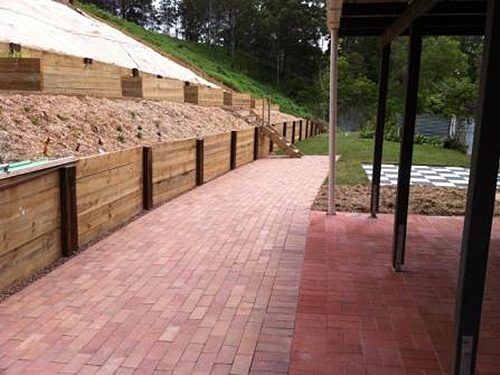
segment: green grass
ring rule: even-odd
[[[337,183],[343,185],[364,185],[368,184],[368,180],[361,166],[362,161],[371,163],[373,159],[373,140],[360,139],[358,133],[339,133],[337,140],[337,154],[342,156],[337,168]],[[466,155],[454,150],[449,150],[430,145],[415,145],[414,150],[413,164],[419,165],[460,166],[465,167],[469,167],[469,157]],[[298,144],[298,147],[307,155],[328,155],[328,134],[322,134],[316,137],[310,138]],[[397,163],[399,159],[399,143],[386,141],[384,144],[383,163]]]
[[[234,58],[229,55],[225,49],[177,39],[162,34],[147,30],[133,23],[112,15],[91,4],[78,3],[78,7],[94,16],[112,24],[132,36],[154,46],[166,54],[182,61],[201,70],[212,78],[237,91],[249,93],[259,98],[271,98],[273,102],[281,106],[282,111],[302,117],[312,117],[309,110],[292,99],[286,92],[286,88],[279,89],[273,85],[274,79],[274,66],[253,56],[238,53]]]

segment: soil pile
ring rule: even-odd
[[[187,104],[142,100],[43,95],[5,95],[0,95],[0,162],[9,162],[29,159],[34,160],[45,157],[54,158],[73,155],[83,156],[112,151],[139,145],[197,137],[243,129],[257,125],[258,119],[249,110],[236,112],[221,108],[209,108]],[[298,120],[293,116],[272,112],[272,123]]]

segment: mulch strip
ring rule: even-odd
[[[409,210],[412,214],[435,216],[463,216],[465,213],[465,208],[467,196],[467,189],[445,188],[418,186],[411,187]],[[370,186],[347,186],[339,185],[336,191],[336,206],[338,211],[343,212],[370,213],[370,198],[371,190]],[[381,186],[380,213],[394,213],[395,209],[396,193],[396,187],[392,186]],[[320,191],[312,208],[316,210],[326,211],[327,207],[327,199],[328,193],[327,186],[323,186]],[[495,215],[500,215],[500,202],[497,202],[495,209]]]

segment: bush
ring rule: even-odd
[[[462,153],[466,154],[467,152],[467,146],[458,140],[456,139],[446,139],[443,143],[443,148],[447,149],[456,150]]]
[[[424,145],[426,144],[435,146],[439,147],[443,146],[443,142],[439,137],[431,136],[424,136],[426,135],[416,134],[414,144]]]
[[[365,125],[361,128],[359,135],[360,139],[374,139],[375,135],[375,124],[372,120],[368,120]]]

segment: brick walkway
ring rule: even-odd
[[[462,219],[410,216],[406,273],[395,275],[391,269],[392,215],[382,215],[377,221],[360,214],[342,214],[333,218],[326,218],[324,213],[313,212],[309,231],[293,345],[291,374],[379,374],[383,375],[402,374],[445,374],[450,372],[453,343],[455,296],[462,229]],[[500,220],[496,219],[493,231],[486,294],[480,341],[478,373],[500,375]]]
[[[0,373],[129,373],[221,374],[274,371],[287,373],[310,208],[318,189],[327,174],[327,159],[323,157],[307,157],[300,160],[276,159],[261,160],[230,173],[173,201],[125,227],[0,305]]]

